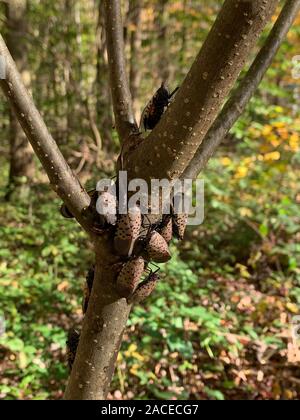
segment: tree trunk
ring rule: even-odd
[[[13,109],[10,112],[10,164],[8,190],[6,197],[9,198],[13,192],[17,189],[17,193],[23,195],[28,193],[28,186],[34,175],[34,168],[33,151],[15,115]],[[27,0],[10,0],[7,5],[6,10],[7,23],[8,27],[7,43],[10,51],[22,76],[25,85],[28,88],[30,84],[30,76],[27,70],[27,54],[26,47],[27,43],[25,39],[27,31],[26,13],[27,9]]]
[[[107,397],[124,331],[130,311],[131,307],[127,302],[125,298],[121,298],[115,289],[116,278],[118,271],[118,265],[113,266],[121,260],[116,257],[110,235],[106,235],[95,240],[95,251],[96,255],[95,274],[92,291],[84,321],[75,360],[69,380],[65,395],[65,399],[80,400],[101,400]]]

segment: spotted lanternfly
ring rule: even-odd
[[[150,261],[152,261],[158,263],[164,263],[170,260],[171,256],[168,245],[165,239],[157,232],[155,231],[151,232],[151,233],[146,246],[146,251]]]
[[[144,260],[141,256],[136,258],[132,259],[125,263],[120,272],[117,278],[116,287],[118,291],[121,296],[126,298],[134,292],[139,282],[144,271],[145,265]]]
[[[173,233],[173,224],[172,219],[169,215],[163,222],[159,232],[161,235],[165,240],[168,244],[171,241]]]
[[[160,88],[156,92],[144,109],[141,116],[140,125],[140,130],[142,131],[151,130],[157,125],[161,118],[165,110],[168,106],[172,98],[179,88],[178,86],[171,94],[164,82],[163,82]]]
[[[69,330],[66,344],[67,346],[67,357],[68,365],[71,372],[72,368],[75,358],[78,345],[79,344],[80,334],[76,329],[73,328]]]
[[[75,218],[74,217],[73,215],[65,204],[62,204],[60,208],[60,212],[63,217],[69,219]]]
[[[93,267],[91,267],[88,272],[88,273],[86,277],[86,281],[84,287],[84,295],[82,304],[82,308],[83,314],[85,314],[87,310],[90,297],[93,285],[94,278],[95,272],[95,268]]]
[[[100,192],[96,203],[96,208],[99,215],[102,219],[105,224],[111,225],[115,225],[117,221],[117,203],[115,195],[108,191],[103,191],[105,192]]]
[[[132,304],[139,303],[146,299],[152,293],[156,286],[158,282],[160,277],[157,273],[150,273],[150,275],[142,282],[139,285],[135,291],[128,299],[128,303]]]
[[[142,217],[140,207],[136,206],[128,210],[128,214],[120,215],[117,223],[117,227],[114,239],[114,246],[116,251],[118,255],[123,256],[130,257],[132,254],[135,242],[139,236],[142,224]]]
[[[173,230],[175,235],[178,239],[183,240],[186,227],[188,219],[188,215],[183,213],[181,214],[174,214],[173,217]]]

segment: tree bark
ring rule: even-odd
[[[77,400],[101,400],[107,397],[124,331],[131,308],[127,303],[126,299],[120,297],[115,288],[117,272],[117,267],[114,269],[114,264],[119,262],[119,258],[115,256],[111,239],[109,235],[96,239],[95,244],[96,256],[95,275],[92,292],[85,317],[75,360],[65,394],[65,399]]]
[[[18,194],[23,194],[27,188],[28,183],[33,180],[35,167],[34,165],[33,152],[24,132],[21,127],[13,110],[11,108],[10,113],[10,164],[7,199],[17,188]],[[27,54],[27,46],[26,37],[28,29],[27,26],[27,0],[10,0],[6,6],[6,14],[8,30],[7,43],[9,49],[18,67],[26,87],[29,88],[30,84],[30,75],[28,71]]]

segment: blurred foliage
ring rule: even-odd
[[[126,332],[110,396],[115,399],[281,399],[296,399],[300,397],[300,356],[299,343],[291,337],[292,318],[300,314],[300,155],[299,82],[291,77],[291,60],[299,48],[300,21],[298,20],[246,112],[235,126],[204,174],[206,215],[203,226],[189,228],[184,242],[172,245],[173,259],[162,268],[162,279],[155,293],[145,303],[134,308]],[[68,328],[81,323],[81,301],[84,278],[92,262],[93,253],[83,232],[71,221],[64,221],[58,212],[59,202],[39,174],[26,203],[15,197],[13,203],[4,202],[8,173],[8,116],[5,102],[0,100],[0,123],[3,129],[0,184],[0,315],[5,321],[6,330],[0,339],[0,399],[58,399],[62,397],[68,374],[66,360],[65,340]],[[96,51],[97,1],[73,2],[81,11],[80,27],[76,23],[74,16],[63,13],[65,2],[31,0],[30,5],[29,64],[33,74],[33,94],[48,123],[73,166],[79,164],[71,151],[80,151],[81,142],[93,143],[88,117],[84,111],[86,96],[95,114],[100,132],[105,115],[96,113]],[[168,27],[167,48],[171,81],[174,86],[182,80],[216,15],[221,2],[185,0],[168,2],[166,11]],[[159,1],[144,1],[141,70],[140,103],[145,103],[159,83],[157,53],[161,41],[156,33]],[[115,156],[108,153],[105,138],[99,166],[93,160],[85,177],[92,186],[102,173],[111,173]],[[72,70],[73,85],[66,84],[65,62]],[[118,143],[111,124],[111,136],[116,151]],[[127,31],[135,31],[129,20],[125,20]],[[128,2],[123,1],[125,17],[128,11]],[[5,29],[5,21],[0,13],[0,23]],[[80,84],[80,93],[74,87],[74,82]],[[126,51],[130,57],[130,49],[127,42]]]

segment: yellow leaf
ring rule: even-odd
[[[277,128],[281,128],[285,127],[285,123],[283,122],[274,122],[273,125],[273,127]]]
[[[134,358],[142,362],[146,361],[145,360],[145,357],[141,355],[141,354],[137,352],[133,352],[132,355]]]
[[[264,156],[264,160],[267,161],[275,161],[280,160],[281,154],[280,156],[280,152],[276,151],[268,153],[267,152]]]
[[[125,356],[127,357],[131,357],[133,353],[137,350],[137,345],[135,344],[130,344],[130,346],[128,348],[124,353]]]
[[[285,389],[284,392],[285,399],[290,400],[294,399],[295,396],[293,390]]]
[[[25,353],[21,351],[19,354],[19,365],[20,369],[24,369],[26,368],[28,364],[28,360],[26,355]]]
[[[276,148],[280,145],[281,142],[276,138],[277,139],[274,139],[270,141],[273,147]]]
[[[236,268],[238,268],[240,272],[240,275],[244,278],[251,278],[251,276],[249,272],[248,273],[248,268],[245,266],[241,264],[236,264]]]
[[[224,166],[228,166],[232,163],[231,159],[227,157],[223,157],[222,159],[221,157],[221,164]]]
[[[256,161],[256,156],[250,156],[252,157],[248,157],[244,158],[242,162],[244,163],[242,164],[246,166],[250,165],[250,167],[253,163],[254,162]]]
[[[251,209],[245,207],[241,207],[240,209],[239,207],[239,212],[242,217],[251,217],[253,213],[252,213]]]
[[[278,129],[278,132],[281,138],[281,139],[286,140],[289,138],[289,133],[287,129],[285,128],[282,128]]]
[[[133,364],[131,368],[130,369],[130,373],[136,376],[137,376],[139,371],[140,371],[140,365],[138,364]]]
[[[279,106],[277,106],[274,108],[275,112],[276,112],[280,114],[282,114],[284,111],[283,107]]]
[[[289,302],[286,305],[286,307],[290,312],[294,314],[298,314],[299,312],[299,308],[296,304]]]
[[[300,146],[299,137],[297,133],[293,133],[290,138],[289,141],[289,145],[292,151],[298,151],[298,150]]]
[[[268,141],[271,143],[275,141],[278,141],[277,136],[274,134],[272,133],[268,136],[267,137]]]
[[[263,128],[262,133],[262,135],[265,136],[269,135],[272,131],[273,127],[269,125],[267,125]]]
[[[235,178],[238,179],[246,177],[248,173],[248,168],[244,166],[240,166],[239,168],[238,166],[235,176]]]
[[[295,143],[299,142],[299,135],[297,133],[293,133],[290,138],[290,141]]]

